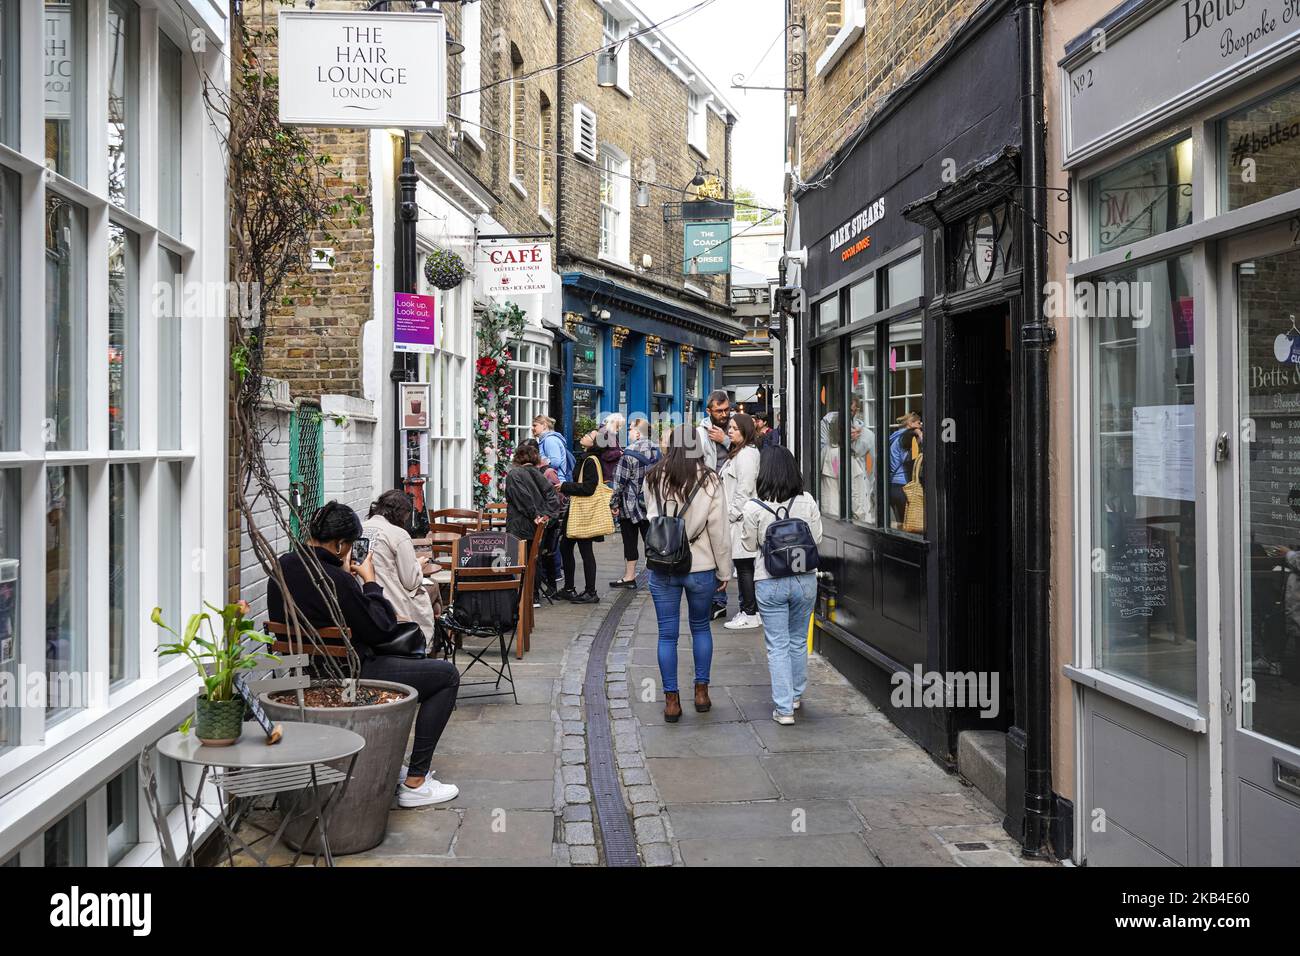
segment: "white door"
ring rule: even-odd
[[[1224,362],[1223,402],[1231,409],[1225,420],[1239,424],[1219,486],[1225,495],[1221,511],[1227,524],[1222,564],[1227,627],[1223,642],[1225,862],[1230,865],[1300,865],[1300,326],[1300,245],[1292,227],[1282,226],[1235,239],[1221,246],[1220,307],[1230,362]]]

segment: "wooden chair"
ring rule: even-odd
[[[503,502],[495,502],[487,504],[482,513],[483,527],[493,529],[505,529],[507,521],[507,504]]]
[[[336,658],[347,658],[348,652],[342,629],[335,627],[317,628],[320,640],[318,644],[305,635],[297,634],[287,625],[281,622],[267,621],[265,625],[265,633],[275,639],[270,652],[280,655],[323,655]]]
[[[534,596],[536,592],[536,575],[539,564],[538,553],[550,519],[546,522],[536,525],[529,549],[526,553],[527,579],[524,586],[522,609],[524,616],[524,623],[521,629],[521,635],[516,647],[516,658],[521,659],[524,653],[531,649],[531,631],[535,624]]]
[[[441,522],[431,523],[427,538],[432,539],[440,535],[451,535],[457,537],[478,530],[477,528],[472,528],[463,523]]]
[[[524,541],[518,542],[513,564],[502,566],[474,567],[461,566],[461,554],[464,537],[453,542],[450,604],[447,610],[439,619],[439,624],[452,635],[491,639],[482,648],[468,650],[472,660],[461,671],[462,677],[477,664],[482,664],[497,675],[495,680],[461,682],[461,688],[493,684],[495,691],[481,694],[462,695],[460,699],[510,694],[518,702],[509,660],[509,644],[520,639],[520,626],[524,618],[524,600],[531,611],[531,595],[525,595],[524,586],[527,576]],[[509,618],[468,624],[456,613],[456,602],[459,596],[502,591],[511,595],[514,611]],[[483,659],[495,648],[499,650],[501,663],[499,667]],[[503,679],[511,686],[509,691],[498,690]]]
[[[430,513],[431,530],[432,532],[434,524],[450,524],[466,526],[468,531],[475,531],[482,530],[482,514],[476,510],[460,509],[441,509]]]

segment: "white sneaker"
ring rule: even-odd
[[[801,698],[795,698],[793,702],[793,710],[798,711],[801,707]]]
[[[779,724],[784,725],[792,725],[796,722],[793,714],[785,715],[774,710],[772,713],[772,719]]]
[[[753,614],[748,616],[749,620],[749,628],[754,629],[762,627],[762,619],[760,614]]]
[[[455,799],[459,793],[458,788],[454,785],[437,782],[431,775],[426,777],[422,785],[417,788],[411,788],[403,784],[398,790],[398,805],[402,808],[411,808],[446,802]]]
[[[400,770],[396,783],[394,793],[399,794],[404,785],[406,779],[409,775],[409,768],[407,764],[402,764]],[[432,777],[436,776],[436,771],[431,769],[427,772],[427,776]]]
[[[732,619],[724,624],[724,627],[731,629],[752,629],[761,626],[761,619],[756,615],[749,615],[743,612],[738,612]]]

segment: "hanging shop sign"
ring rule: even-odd
[[[279,118],[283,124],[330,127],[430,129],[446,125],[446,27],[444,17],[437,12],[399,13],[280,11],[279,18]]]
[[[684,228],[683,274],[721,274],[730,272],[731,266],[730,252],[731,226],[730,220],[713,222],[686,222]]]
[[[434,352],[436,340],[436,312],[437,300],[436,296],[408,293],[394,293],[394,305],[393,350],[397,352]]]
[[[429,429],[430,409],[430,383],[414,382],[400,383],[401,429],[406,430],[425,430]]]
[[[1065,161],[1069,166],[1127,137],[1162,121],[1180,109],[1213,96],[1240,80],[1293,55],[1300,32],[1300,0],[1172,0],[1147,4],[1126,19],[1094,29],[1080,39],[1078,48],[1062,61],[1062,91],[1066,114]],[[1159,61],[1160,69],[1151,69],[1152,61]]]
[[[549,242],[504,242],[486,241],[480,243],[475,257],[479,280],[484,291],[489,295],[500,296],[551,292],[551,246]]]

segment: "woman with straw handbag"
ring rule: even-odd
[[[612,490],[601,481],[602,471],[597,443],[598,433],[594,430],[580,438],[583,454],[574,471],[575,480],[562,483],[559,490],[569,497],[569,508],[564,524],[564,538],[561,544],[561,554],[565,578],[565,586],[556,596],[580,604],[596,603],[600,600],[596,592],[596,564],[592,543],[603,539],[604,535],[613,533],[614,529],[611,507]],[[576,546],[582,557],[585,589],[579,594],[574,591],[575,563],[574,550]]]

